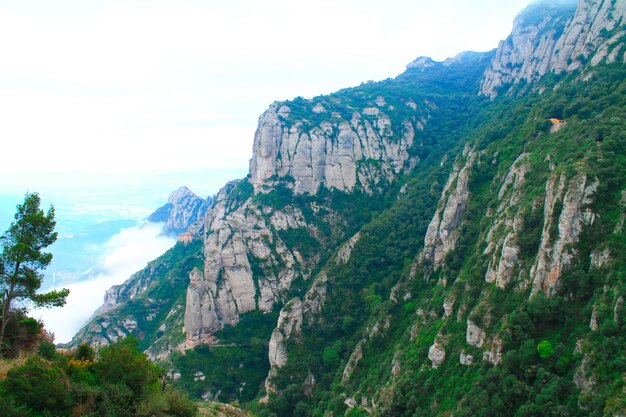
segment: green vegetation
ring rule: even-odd
[[[49,342],[42,342],[39,348],[39,354],[31,356],[24,364],[10,369],[5,379],[0,382],[0,403],[4,416],[168,416],[193,417],[198,407],[179,391],[167,387],[162,370],[149,361],[145,354],[138,352],[138,341],[133,338],[126,338],[114,345],[102,347],[97,354],[87,345],[83,345],[72,355],[63,355],[56,352]]]
[[[229,326],[219,333],[219,344],[212,346],[202,345],[184,353],[174,353],[171,357],[171,362],[173,369],[181,374],[180,380],[174,382],[175,386],[186,390],[190,395],[199,398],[205,395],[216,401],[227,402],[249,402],[257,395],[269,369],[267,345],[278,316],[278,311],[265,314],[259,311],[253,311],[241,315],[239,324],[235,326]]]
[[[41,286],[43,278],[42,271],[48,266],[52,259],[52,254],[42,251],[56,241],[57,234],[54,230],[56,224],[54,208],[50,207],[47,213],[40,209],[40,196],[35,193],[27,193],[22,204],[18,205],[14,221],[6,232],[1,236],[0,243],[2,251],[0,255],[0,290],[1,294],[0,303],[2,314],[0,318],[0,356],[15,355],[19,352],[20,346],[16,343],[20,333],[25,329],[27,333],[33,333],[33,329],[37,327],[33,321],[24,316],[25,309],[16,308],[15,304],[22,302],[30,302],[40,307],[63,306],[69,293],[67,289],[45,293],[36,292]],[[12,332],[7,332],[8,327],[12,327]]]
[[[624,214],[623,191],[626,186],[626,138],[622,121],[626,119],[626,70],[621,64],[594,68],[592,79],[581,84],[578,73],[567,77],[548,77],[544,82],[547,93],[504,97],[489,103],[478,103],[471,120],[456,119],[462,131],[460,140],[472,143],[480,155],[471,171],[469,201],[459,231],[461,239],[436,273],[427,268],[412,270],[446,176],[434,167],[443,154],[434,142],[417,173],[407,180],[406,191],[373,212],[347,264],[325,265],[330,281],[320,321],[303,327],[302,340],[289,342],[289,360],[272,381],[280,391],[270,395],[268,407],[259,407],[259,414],[279,416],[341,414],[347,410],[346,400],[353,397],[355,404],[377,402],[379,414],[402,416],[458,415],[463,416],[538,416],[542,415],[593,416],[609,415],[625,408],[624,385],[626,342],[618,317],[624,308],[617,300],[626,296],[624,230],[618,227]],[[583,173],[589,176],[589,184],[598,179],[598,189],[588,208],[601,215],[582,230],[579,242],[568,250],[577,257],[562,273],[557,293],[548,298],[540,293],[530,298],[530,288],[515,286],[527,279],[538,250],[543,228],[545,188],[550,175],[562,175],[568,181]],[[522,152],[528,153],[529,168],[517,206],[523,215],[517,281],[503,289],[484,281],[488,259],[483,254],[486,233],[494,219],[484,214],[498,207],[497,195],[507,170]],[[465,342],[466,321],[469,316],[490,336],[482,349]],[[433,370],[427,352],[436,336],[445,342],[447,357],[440,367]],[[590,267],[591,253],[606,249],[611,253],[612,263],[599,269]],[[501,364],[494,366],[482,357],[492,347],[497,334],[502,344]],[[342,382],[344,368],[358,344],[363,353],[350,377]],[[568,124],[557,133],[548,133],[549,117],[564,117]],[[311,372],[317,382],[312,395],[305,395],[301,385]],[[451,296],[455,300],[453,317],[443,318],[442,303]],[[459,364],[459,353],[472,354],[474,365]],[[591,331],[588,324],[594,311],[598,330]],[[360,415],[366,409],[354,406],[348,414]],[[554,216],[557,224],[563,202],[558,202]],[[433,119],[422,134],[438,127]],[[553,240],[559,236],[558,227],[549,231]],[[393,375],[394,362],[400,371]]]

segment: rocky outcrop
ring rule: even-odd
[[[337,252],[336,259],[337,263],[343,263],[343,264],[347,263],[350,257],[355,244],[357,243],[360,238],[361,234],[357,232],[354,236],[341,246]]]
[[[444,300],[443,304],[444,314],[444,318],[450,317],[452,315],[455,301],[455,297],[448,297],[448,298]]]
[[[368,326],[365,333],[367,335],[358,342],[350,356],[348,361],[344,368],[341,381],[344,385],[348,382],[363,356],[366,344],[373,339],[380,337],[383,337],[390,326],[390,322],[391,318],[389,316],[385,316],[372,325]]]
[[[473,365],[474,361],[474,358],[472,354],[461,352],[459,356],[459,363],[462,365],[468,366]]]
[[[530,275],[532,282],[532,294],[542,291],[547,295],[553,295],[556,290],[561,272],[574,260],[575,252],[573,246],[578,240],[583,226],[591,224],[596,216],[588,207],[592,201],[591,197],[598,187],[598,181],[590,181],[585,174],[581,174],[569,181],[562,175],[552,175],[547,182],[544,206],[544,223],[540,246],[535,262],[531,268]]]
[[[512,165],[504,179],[497,195],[499,203],[495,212],[492,216],[494,220],[485,238],[487,245],[483,252],[484,256],[489,256],[488,268],[485,274],[485,281],[492,282],[502,288],[506,286],[513,276],[519,263],[519,255],[520,249],[517,243],[518,235],[522,226],[522,213],[519,207],[519,203],[523,195],[524,178],[529,169],[528,160],[529,154],[523,152]]]
[[[486,333],[478,325],[468,318],[467,322],[466,337],[466,341],[469,345],[481,348],[485,342],[486,338]]]
[[[165,223],[165,230],[172,232],[181,232],[187,230],[191,225],[202,217],[211,203],[211,198],[205,200],[199,197],[186,187],[181,187],[170,194],[167,204],[161,207],[149,216],[148,221],[153,222],[161,222]]]
[[[266,397],[261,400],[266,403],[270,392],[274,392],[275,388],[272,382],[272,378],[276,375],[277,369],[285,365],[288,359],[288,354],[285,342],[291,338],[298,338],[301,332],[303,321],[303,304],[300,299],[296,297],[291,300],[281,309],[277,323],[277,327],[273,331],[269,343],[269,348],[268,357],[270,365],[270,370],[266,378],[265,383]]]
[[[305,295],[303,303],[303,311],[309,321],[314,321],[316,315],[320,313],[326,299],[328,277],[326,272],[322,270],[316,277]]]
[[[428,358],[432,364],[432,368],[437,368],[443,364],[445,360],[446,356],[445,346],[439,341],[435,340],[433,344],[430,347],[428,353]]]
[[[301,227],[309,229],[314,236],[316,231],[308,226],[301,211],[289,206],[279,211],[258,206],[248,201],[235,203],[229,193],[238,184],[231,184],[219,193],[214,204],[207,212],[204,223],[206,233],[203,252],[205,261],[203,271],[194,272],[195,283],[189,286],[187,293],[187,304],[185,316],[185,328],[188,346],[194,346],[219,330],[226,324],[231,325],[238,323],[240,314],[257,309],[266,312],[271,310],[275,302],[289,289],[294,278],[302,273],[306,279],[310,267],[317,259],[305,259],[287,248],[279,236],[278,231]],[[264,273],[260,276],[253,274],[253,265]]]
[[[303,301],[296,297],[287,303],[280,312],[276,327],[273,331],[270,340],[268,357],[270,365],[270,370],[266,378],[265,383],[266,393],[275,391],[272,380],[276,373],[278,368],[283,366],[287,363],[288,353],[285,345],[285,341],[290,338],[299,336],[305,319],[309,323],[314,322],[316,317],[320,312],[326,298],[327,283],[328,277],[326,272],[322,271],[317,275],[306,294]],[[310,375],[309,380],[314,380],[314,376]]]
[[[221,328],[221,324],[219,320],[215,306],[214,291],[211,292],[210,283],[205,280],[203,274],[198,268],[194,268],[191,272],[189,277],[190,281],[187,291],[186,298],[186,306],[184,320],[184,327],[186,334],[186,341],[185,348],[191,348],[200,343],[211,341],[213,334]]]
[[[455,232],[460,223],[469,198],[469,180],[472,166],[475,160],[475,153],[467,147],[463,153],[464,163],[456,162],[444,188],[436,211],[428,227],[424,240],[424,248],[419,261],[429,260],[432,264],[435,271],[440,267],[446,254],[454,249],[459,235]]]
[[[496,335],[491,342],[490,349],[483,352],[483,360],[489,362],[494,365],[499,365],[502,363],[503,347],[503,343],[501,339]]]
[[[539,1],[530,5],[516,17],[511,35],[504,41],[500,42],[492,63],[485,73],[481,88],[481,93],[494,98],[502,88],[525,81],[531,82],[550,72],[570,72],[580,68],[586,61],[595,66],[601,62],[625,61],[623,36],[626,32],[623,25],[623,19],[626,14],[626,0],[579,0],[577,8],[574,1],[568,0]]]
[[[342,384],[346,384],[348,382],[359,362],[363,356],[363,346],[367,340],[363,339],[357,344],[354,350],[350,356],[348,361],[343,371],[342,376]]]
[[[269,344],[269,361],[271,366],[281,367],[285,365],[287,361],[287,352],[284,344],[285,340],[295,336],[300,333],[303,320],[303,314],[302,303],[299,298],[294,298],[284,306],[280,313],[276,328],[273,332]]]
[[[425,70],[429,68],[433,67],[437,64],[434,60],[429,57],[424,56],[420,56],[408,64],[407,64],[406,68],[408,69],[412,69]]]
[[[272,184],[274,179],[293,179],[293,191],[298,194],[315,194],[322,184],[329,189],[352,191],[359,184],[366,190],[370,190],[382,181],[389,180],[409,166],[409,150],[414,144],[417,121],[407,120],[395,126],[387,114],[388,108],[384,100],[377,99],[371,106],[353,111],[351,118],[345,119],[337,113],[332,117],[328,117],[318,124],[311,125],[309,121],[295,116],[288,104],[274,103],[260,118],[254,140],[253,155],[250,164],[250,181],[257,190]],[[320,103],[312,101],[306,105],[311,113],[320,113],[324,106]],[[421,127],[426,120],[424,115],[420,115]]]
[[[603,252],[598,250],[593,250],[590,255],[590,269],[599,269],[604,267],[610,264],[611,260],[611,256],[610,252],[608,248],[604,248]]]

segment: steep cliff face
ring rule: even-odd
[[[592,198],[598,187],[598,181],[589,180],[584,173],[568,181],[563,176],[550,178],[546,186],[546,196],[544,206],[544,226],[540,245],[536,260],[530,271],[530,276],[532,280],[532,293],[543,292],[550,296],[555,293],[559,278],[562,272],[573,260],[575,256],[573,249],[578,240],[583,227],[589,226],[594,222],[595,215],[589,208]],[[556,224],[557,235],[553,236],[552,230]]]
[[[319,124],[298,118],[288,104],[274,103],[260,118],[254,141],[254,152],[250,164],[251,183],[259,190],[262,186],[271,187],[273,179],[290,177],[293,181],[293,191],[299,194],[315,194],[321,186],[342,191],[352,191],[358,186],[370,190],[382,182],[391,180],[410,165],[409,149],[415,144],[415,129],[422,129],[428,118],[428,111],[418,112],[416,107],[414,116],[395,125],[387,113],[393,110],[393,106],[386,103],[385,98],[381,96],[367,107],[353,110],[349,118],[327,109],[333,105],[325,100],[311,100],[304,103],[314,114],[323,115]]]
[[[456,163],[444,187],[438,207],[429,226],[424,239],[424,249],[420,259],[423,263],[424,259],[430,262],[435,270],[440,267],[446,254],[453,250],[460,235],[455,232],[460,223],[469,198],[469,190],[468,186],[471,169],[476,157],[475,153],[467,147],[462,155],[461,160]]]
[[[161,222],[165,223],[165,230],[171,232],[183,232],[191,225],[203,217],[205,212],[211,203],[211,197],[206,200],[199,197],[186,187],[181,187],[170,194],[167,204],[159,208],[149,216],[148,220],[152,222]]]
[[[625,368],[603,347],[622,339],[624,282],[617,257],[623,260],[623,237],[625,176],[623,166],[624,68],[604,55],[602,44],[582,35],[588,63],[572,58],[566,67],[555,66],[568,60],[558,53],[570,44],[577,24],[583,33],[618,32],[621,2],[581,2],[577,10],[550,6],[531,32],[524,33],[532,47],[519,51],[519,62],[537,65],[526,69],[529,82],[550,71],[574,71],[580,64],[583,77],[574,74],[560,78],[559,83],[548,77],[519,97],[492,102],[486,109],[482,127],[471,133],[464,148],[446,153],[438,168],[450,172],[437,181],[424,169],[403,187],[397,203],[361,231],[357,242],[337,249],[338,263],[326,270],[325,300],[316,326],[304,327],[286,346],[280,366],[274,366],[265,387],[282,400],[293,393],[293,386],[313,377],[321,394],[308,403],[320,414],[343,414],[347,410],[374,415],[476,415],[488,408],[488,415],[514,415],[509,407],[536,415],[548,409],[593,415],[618,415],[623,393],[600,381],[615,380],[607,374],[622,375]],[[381,229],[398,240],[419,239],[421,246],[402,251],[397,243],[388,251]],[[411,65],[411,70],[424,74],[438,66],[433,60],[421,58]],[[558,385],[564,389],[554,407],[542,403],[542,395]],[[550,121],[556,109],[562,109],[568,120],[553,129]],[[517,37],[532,16],[528,11],[517,21]],[[437,202],[414,214],[407,207],[422,206],[433,196]],[[408,239],[403,234],[409,224],[420,225]],[[558,44],[560,32],[568,42]],[[342,358],[333,363],[333,352]],[[352,328],[352,317],[360,324]],[[574,402],[567,406],[565,396]],[[510,391],[505,384],[516,384]]]
[[[523,226],[523,212],[518,205],[523,200],[525,177],[529,170],[529,153],[522,153],[517,158],[506,175],[497,195],[498,203],[497,210],[493,214],[494,220],[487,233],[485,240],[487,245],[482,254],[491,257],[485,275],[485,280],[490,283],[495,283],[498,287],[503,288],[509,283],[516,273],[520,273],[519,262],[520,248],[518,242],[519,234]]]
[[[290,206],[277,210],[270,207],[261,207],[254,203],[252,196],[239,203],[234,202],[231,194],[234,187],[250,187],[246,181],[226,187],[220,192],[213,207],[207,211],[204,223],[205,237],[203,248],[205,262],[203,270],[192,270],[191,284],[188,288],[185,315],[186,348],[207,341],[226,324],[231,325],[238,323],[240,315],[256,309],[266,312],[271,310],[275,302],[282,299],[296,277],[308,278],[311,267],[318,261],[315,256],[305,257],[296,249],[290,250],[280,236],[281,232],[292,230],[301,230],[313,236],[321,235],[315,226],[308,223],[300,209]]]
[[[550,72],[560,73],[571,72],[580,68],[587,62],[596,65],[602,62],[626,62],[626,51],[623,37],[626,32],[623,19],[626,14],[626,0],[600,0],[594,1],[580,0],[577,7],[574,1],[540,1],[532,4],[515,18],[512,34],[499,45],[491,66],[486,72],[481,87],[481,93],[494,98],[501,88],[524,81],[531,82]]]

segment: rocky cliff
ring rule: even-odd
[[[279,233],[292,229],[301,230],[314,236],[320,234],[315,226],[307,222],[301,210],[290,206],[279,210],[268,207],[260,207],[254,203],[251,194],[239,201],[234,201],[232,197],[234,187],[251,187],[245,180],[226,187],[218,194],[214,205],[206,214],[204,222],[205,237],[203,251],[205,261],[203,269],[192,271],[190,285],[187,290],[187,300],[185,314],[186,347],[191,347],[203,342],[210,341],[213,335],[225,325],[233,325],[237,323],[241,314],[257,309],[266,312],[270,311],[276,301],[281,300],[296,277],[308,277],[311,266],[316,262],[315,256],[306,258],[296,249],[289,249]]]
[[[587,62],[594,66],[602,62],[626,62],[626,52],[624,36],[626,30],[624,19],[626,12],[626,0],[579,0],[578,5],[572,0],[548,0],[534,2],[516,17],[511,35],[499,44],[496,54],[490,67],[486,72],[481,87],[481,93],[494,98],[502,88],[522,82],[533,82],[548,73],[553,72],[558,74],[571,72],[581,68]]]
[[[459,236],[456,230],[460,223],[469,199],[469,180],[471,169],[476,157],[475,153],[467,147],[455,165],[443,189],[441,198],[434,216],[430,223],[424,239],[424,249],[420,258],[422,262],[426,260],[432,264],[433,269],[437,270],[441,265],[445,256],[454,249]]]
[[[391,180],[411,164],[408,150],[414,145],[416,128],[422,130],[429,117],[428,111],[418,112],[416,107],[414,116],[394,125],[387,113],[394,108],[385,102],[385,97],[381,96],[364,108],[354,108],[348,118],[331,111],[321,123],[311,126],[309,120],[297,120],[288,104],[274,103],[260,118],[253,145],[253,155],[250,165],[250,179],[255,188],[271,187],[273,179],[289,177],[293,179],[293,190],[297,193],[315,194],[321,186],[342,191],[353,191],[358,185],[369,191],[382,182]],[[311,100],[305,104],[316,115],[322,115],[329,112],[326,107],[332,108],[327,102]]]

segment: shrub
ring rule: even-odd
[[[21,403],[34,410],[47,411],[59,410],[63,405],[69,390],[69,382],[66,376],[61,369],[39,357],[33,356],[22,366],[11,369],[8,373],[4,385],[6,392]]]
[[[37,351],[37,352],[41,357],[45,359],[52,360],[56,355],[56,349],[55,345],[51,342],[47,340],[42,340],[39,344]]]
[[[550,357],[555,353],[554,349],[552,345],[549,341],[545,340],[544,340],[537,345],[537,351],[542,359],[546,359]]]

